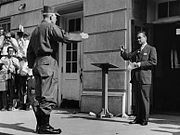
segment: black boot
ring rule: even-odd
[[[35,132],[38,133],[39,128],[42,122],[41,121],[41,116],[42,118],[39,108],[36,106],[32,106],[36,120],[36,124],[37,122]]]
[[[37,121],[35,132],[38,133],[39,132],[39,128],[41,124],[40,119],[39,117],[36,117],[36,123]]]
[[[49,121],[50,115],[47,115],[43,117],[44,123],[44,124],[40,126],[38,130],[38,134],[60,134],[62,132],[61,129],[54,129],[49,123]]]

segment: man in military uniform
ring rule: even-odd
[[[67,36],[65,33],[59,26],[55,25],[57,18],[57,13],[53,12],[51,7],[47,6],[44,6],[43,11],[43,20],[41,24],[36,27],[31,36],[30,41],[27,52],[27,56],[28,64],[29,68],[33,68],[33,76],[34,74],[36,84],[35,85],[36,96],[35,98],[36,100],[33,105],[33,109],[36,117],[37,123],[36,131],[40,134],[59,134],[61,133],[61,129],[55,129],[49,124],[50,114],[52,110],[53,106],[54,108],[56,104],[55,96],[56,97],[54,94],[57,89],[58,81],[58,69],[57,60],[55,59],[55,55],[58,48],[59,42],[63,42],[80,41],[84,38],[89,37],[82,33],[75,36]]]

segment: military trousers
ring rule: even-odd
[[[35,78],[35,100],[33,104],[33,108],[37,121],[38,124],[40,125],[44,124],[48,124],[49,121],[47,120],[53,108],[55,107],[56,103],[56,98],[58,82],[58,68],[57,61],[53,58],[50,56],[46,56],[42,57],[38,57],[35,61],[35,65],[33,69],[33,74]]]

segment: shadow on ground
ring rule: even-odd
[[[85,113],[83,113],[79,112],[78,108],[77,110],[75,109],[58,109],[60,110],[55,110],[54,113],[55,115],[62,114],[69,114],[65,116],[61,116],[61,119],[71,119],[80,118],[90,120],[97,120],[101,121],[114,122],[129,123],[126,121],[124,121],[117,117],[107,118],[98,118],[95,116],[90,116],[89,114]]]
[[[91,116],[87,113],[83,113],[78,110],[80,109],[55,109],[57,110],[53,113],[57,115],[60,114],[68,114],[68,115],[64,117],[62,116],[61,118],[67,119],[67,118],[71,119],[69,118],[81,118],[91,120],[98,120],[102,121],[117,122],[127,123],[135,118],[131,117],[133,116],[129,116],[129,118],[121,119],[121,117],[104,118],[100,119],[101,118],[96,118],[95,116]],[[155,114],[156,115],[151,115],[149,121],[150,123],[161,124],[165,124],[180,125],[180,116],[171,115]]]
[[[174,115],[165,115],[157,114],[159,115],[155,115],[151,116],[150,122],[153,123],[162,125],[163,123],[163,126],[159,126],[158,128],[160,129],[150,129],[153,131],[164,133],[168,133],[172,135],[180,135],[180,116]],[[174,129],[174,133],[173,131]]]
[[[72,116],[74,115],[67,117],[60,117],[63,118],[69,119],[76,118],[80,118],[90,120],[96,120],[101,121],[114,122],[127,123],[129,122],[120,120],[108,118],[101,118],[103,119],[94,117],[86,116]]]
[[[0,123],[0,127],[3,128],[5,128],[17,130],[25,132],[31,132],[31,133],[35,131],[33,130],[32,129],[21,126],[21,125],[25,123],[20,123],[10,124]],[[1,131],[0,134],[1,135],[5,135],[3,134],[7,135],[4,133],[1,134]]]
[[[180,116],[168,115],[162,115],[158,114],[160,115],[153,115],[151,116],[149,121],[153,123],[160,124],[167,124],[178,125],[179,127],[180,123]]]
[[[12,134],[6,133],[0,132],[0,135],[14,135]]]
[[[154,131],[164,133],[170,133],[172,135],[180,135],[180,132],[172,132],[164,130],[151,130]]]

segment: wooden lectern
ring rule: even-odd
[[[106,117],[110,118],[114,116],[108,111],[108,72],[109,68],[118,68],[118,67],[109,63],[92,63],[92,65],[96,66],[102,69],[102,109],[97,115],[98,118]]]

